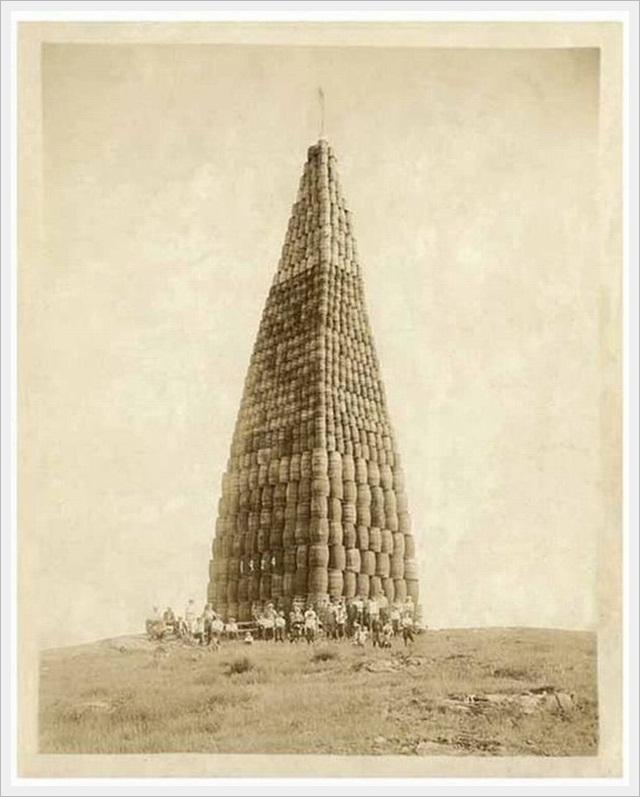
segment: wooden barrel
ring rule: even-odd
[[[344,483],[341,477],[329,477],[329,495],[334,498],[342,500],[344,497]]]
[[[419,581],[416,579],[405,579],[407,594],[411,597],[415,606],[417,606],[419,601]]]
[[[299,453],[292,453],[289,462],[289,480],[292,482],[297,482],[300,478],[300,460],[301,458]]]
[[[351,572],[358,573],[361,571],[361,553],[359,549],[355,548],[345,548],[345,569]]]
[[[370,576],[361,573],[356,576],[356,593],[363,597],[369,597],[370,587]]]
[[[404,558],[406,549],[405,544],[405,535],[400,532],[392,533],[393,539],[393,549],[391,553],[395,556],[398,556]]]
[[[370,526],[372,523],[372,516],[371,507],[358,505],[356,513],[356,521],[357,525],[362,526]]]
[[[383,594],[382,583],[381,579],[378,575],[374,575],[370,577],[370,596],[377,598]]]
[[[361,573],[370,576],[374,575],[376,570],[376,555],[373,551],[367,550],[363,550],[361,553]]]
[[[297,559],[297,548],[290,548],[284,551],[284,573],[291,573],[295,572]]]
[[[308,573],[308,593],[315,596],[327,594],[328,589],[328,572],[326,567],[310,567]]]
[[[390,464],[381,464],[379,469],[380,475],[380,485],[386,490],[393,489],[393,473]]]
[[[388,578],[390,575],[390,559],[389,554],[380,552],[376,554],[376,575],[382,578]]]
[[[332,569],[343,571],[346,566],[346,548],[342,545],[333,545],[329,547],[329,559],[328,566]]]
[[[372,500],[371,489],[368,484],[363,484],[359,483],[357,486],[357,490],[356,505],[359,509],[360,506],[366,507],[370,507]]]
[[[359,484],[366,484],[368,481],[368,469],[366,460],[362,457],[358,457],[355,462],[355,481]]]
[[[228,581],[227,590],[227,603],[238,601],[238,582],[235,578]]]
[[[296,507],[296,518],[299,520],[307,520],[311,515],[311,510],[310,501],[299,500]]]
[[[328,517],[330,521],[336,521],[340,522],[342,519],[342,501],[336,498],[330,498],[328,504]]]
[[[379,553],[382,549],[382,535],[381,531],[379,527],[371,527],[369,530],[369,549],[375,552],[375,553]]]
[[[404,555],[406,559],[414,559],[416,555],[416,551],[415,538],[412,534],[405,534],[404,537],[404,542],[405,548]]]
[[[327,518],[311,517],[309,525],[309,541],[313,544],[328,544],[329,540],[329,522]]]
[[[385,490],[384,493],[384,500],[385,514],[397,514],[398,510],[397,503],[397,498],[396,493],[392,490]]]
[[[300,545],[307,543],[309,539],[309,526],[310,524],[308,520],[300,520],[296,522],[294,534],[295,544]]]
[[[356,595],[357,583],[357,577],[355,573],[349,571],[345,571],[343,575],[343,593],[345,597],[349,599],[354,597]]]
[[[343,526],[341,522],[337,521],[329,520],[329,538],[328,542],[332,545],[342,545],[344,538]]]
[[[358,525],[357,528],[357,547],[362,551],[369,549],[369,528],[365,525]]]
[[[395,600],[402,603],[406,600],[407,592],[407,587],[404,578],[400,579],[394,579]]]
[[[313,517],[324,518],[328,518],[328,500],[326,496],[312,496],[310,503],[310,515]]]
[[[308,565],[308,561],[309,549],[308,545],[298,545],[296,548],[296,570],[307,569]]]
[[[330,569],[328,572],[328,590],[330,597],[334,598],[342,596],[344,588],[344,579],[342,570],[338,569]]]
[[[281,484],[285,484],[289,482],[290,478],[290,462],[289,457],[284,456],[279,460],[278,479]]]
[[[388,528],[393,532],[397,532],[399,529],[399,524],[398,517],[397,513],[385,513],[384,520],[384,524]]]
[[[261,577],[260,584],[260,600],[267,600],[271,598],[271,581],[272,577],[270,573],[263,573]]]
[[[380,486],[380,473],[378,463],[375,461],[371,460],[367,463],[368,475],[367,473],[368,483],[372,486]]]
[[[312,481],[310,477],[301,478],[297,485],[297,502],[307,502],[311,500],[312,494]]]
[[[311,478],[311,455],[309,450],[306,450],[301,453],[299,466],[300,468],[299,478]]]
[[[295,572],[286,572],[283,577],[282,593],[286,597],[292,597],[294,593],[295,589]]]
[[[357,497],[357,485],[355,481],[350,480],[343,482],[343,501],[355,504]]]
[[[275,600],[283,596],[283,586],[284,576],[280,574],[276,573],[271,573],[271,598]]]
[[[418,565],[416,559],[409,559],[405,558],[404,565],[404,577],[406,581],[413,580],[418,580]]]
[[[391,578],[382,578],[382,587],[385,594],[388,600],[389,604],[393,603],[395,599],[395,581]]]
[[[308,577],[309,571],[306,569],[297,569],[295,574],[294,587],[294,595],[306,595],[308,591]]]
[[[251,603],[248,601],[238,601],[238,615],[235,619],[239,622],[249,622],[251,619]]]
[[[344,522],[343,525],[343,543],[346,548],[353,548],[357,547],[357,533],[355,525],[352,523],[348,523]]]
[[[328,473],[328,453],[326,449],[318,448],[312,451],[311,458],[311,472],[314,477],[319,476],[326,476]]]
[[[393,534],[390,530],[385,528],[381,530],[381,552],[389,554],[393,554],[394,542]]]
[[[394,553],[390,558],[390,577],[394,579],[399,579],[404,578],[404,566],[405,564],[403,556],[397,555]]]
[[[342,510],[342,518],[344,524],[349,523],[356,524],[356,508],[355,504],[345,501],[344,500]]]
[[[272,528],[269,537],[269,547],[272,551],[274,550],[281,549],[283,545],[283,533],[281,529]]]
[[[409,513],[405,512],[398,514],[398,531],[406,535],[410,533],[412,528],[411,517]]]
[[[328,497],[330,493],[330,482],[328,477],[316,477],[311,482],[310,486],[311,496],[319,496]]]
[[[347,453],[342,456],[342,476],[345,482],[348,481],[355,481],[355,465],[354,460],[352,454]]]
[[[341,479],[343,470],[342,457],[340,453],[333,451],[328,455],[328,472],[329,478],[334,478]]]
[[[330,553],[328,545],[318,544],[313,544],[309,546],[309,566],[311,570],[319,567],[326,568],[329,564],[329,557]]]
[[[249,587],[250,581],[249,577],[245,575],[246,576],[241,576],[238,580],[237,596],[237,600],[240,602],[248,600],[249,596]]]

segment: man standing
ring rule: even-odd
[[[414,628],[412,616],[409,612],[405,612],[402,621],[402,629],[404,645],[406,646],[409,642],[413,643],[414,639]]]
[[[274,621],[275,627],[275,642],[285,642],[285,630],[286,622],[285,617],[283,611],[279,611],[276,616]]]
[[[314,643],[316,636],[318,618],[312,604],[309,604],[304,616],[305,636],[308,644]]]

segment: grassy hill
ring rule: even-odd
[[[386,754],[586,756],[598,753],[596,638],[590,633],[529,629],[426,630],[406,649],[397,641],[392,651],[357,647],[345,642],[290,645],[225,643],[217,653],[172,642],[152,643],[141,636],[121,638],[83,646],[46,651],[42,654],[40,692],[40,751],[44,753],[157,753],[165,752]]]

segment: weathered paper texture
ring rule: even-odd
[[[20,761],[22,774],[45,776],[131,776],[296,775],[300,760],[273,756],[46,756],[37,754],[37,672],[39,649],[131,631],[151,603],[184,601],[183,584],[204,588],[215,506],[251,345],[276,263],[307,147],[319,137],[318,83],[326,94],[325,134],[337,153],[346,198],[354,214],[373,330],[406,472],[412,513],[423,529],[421,556],[427,622],[434,626],[527,625],[598,630],[601,753],[594,759],[331,759],[331,774],[362,776],[615,775],[621,767],[621,324],[620,29],[614,24],[22,24],[19,33],[19,469]],[[304,759],[304,773],[327,775],[327,757]]]

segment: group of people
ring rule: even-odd
[[[370,637],[373,646],[390,647],[394,638],[402,637],[405,645],[413,641],[415,630],[415,607],[410,596],[406,601],[390,603],[385,596],[366,598],[357,596],[352,599],[336,598],[319,604],[295,602],[287,617],[284,610],[277,610],[272,603],[268,603],[263,611],[255,611],[253,618],[258,630],[259,638],[267,640],[298,642],[304,640],[310,645],[321,635],[330,640],[349,640],[362,647]]]
[[[335,641],[348,640],[361,647],[370,639],[374,647],[391,647],[394,639],[401,638],[405,646],[413,641],[416,628],[414,603],[409,595],[405,601],[389,602],[386,596],[364,598],[358,595],[351,599],[337,598],[316,603],[295,600],[288,612],[269,601],[262,607],[254,606],[252,614],[251,628],[240,629],[235,618],[231,617],[225,622],[209,602],[199,614],[193,599],[189,599],[183,616],[177,616],[169,606],[162,613],[155,605],[146,625],[147,633],[151,638],[158,639],[174,636],[188,643],[217,648],[223,639],[251,644],[257,639],[266,641],[295,643],[305,641],[310,645],[320,637]]]
[[[232,617],[225,623],[220,616],[213,609],[211,604],[207,604],[199,615],[196,610],[194,599],[189,599],[183,616],[176,616],[171,607],[167,607],[162,613],[156,605],[146,623],[146,629],[149,636],[154,639],[164,639],[168,637],[176,637],[185,642],[208,646],[218,646],[223,637],[232,640],[238,640],[240,633],[236,620]]]

